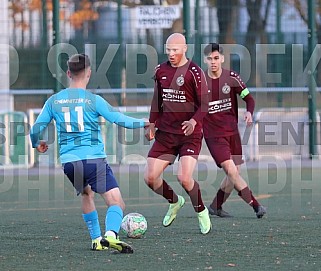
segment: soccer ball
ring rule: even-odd
[[[138,213],[128,213],[123,219],[121,225],[121,229],[123,233],[127,235],[127,237],[132,238],[141,238],[145,233],[147,229],[147,223],[146,219],[142,214]]]

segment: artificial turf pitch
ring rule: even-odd
[[[207,235],[202,236],[199,232],[197,219],[187,196],[177,183],[170,169],[165,174],[165,179],[188,200],[171,227],[165,228],[161,225],[163,216],[168,207],[165,201],[147,189],[142,178],[142,166],[132,167],[117,167],[115,173],[120,184],[127,207],[125,213],[132,212],[142,213],[148,221],[148,229],[143,239],[131,239],[120,237],[134,247],[134,254],[121,254],[110,251],[91,251],[89,235],[81,216],[80,198],[76,196],[69,182],[64,179],[60,169],[42,169],[2,171],[0,183],[0,270],[7,270],[321,270],[321,246],[320,242],[321,204],[321,167],[275,168],[252,168],[244,171],[244,175],[254,193],[262,204],[268,208],[268,213],[263,219],[257,219],[252,209],[239,199],[235,191],[224,206],[225,210],[231,213],[235,217],[227,219],[212,217],[213,230]],[[210,203],[224,173],[215,169],[201,168],[197,174],[202,190],[205,203]],[[102,231],[104,229],[105,208],[101,199],[96,197],[97,208],[100,218]]]

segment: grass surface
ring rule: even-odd
[[[128,255],[107,251],[94,252],[90,250],[90,239],[84,222],[81,217],[80,198],[76,196],[69,182],[65,180],[60,170],[47,172],[43,169],[39,171],[2,172],[2,183],[0,180],[0,241],[0,262],[1,270],[229,270],[320,270],[321,262],[320,228],[321,216],[321,199],[320,168],[287,168],[251,169],[244,171],[243,175],[249,182],[251,188],[262,204],[268,207],[268,215],[262,219],[257,219],[252,209],[239,199],[235,191],[223,207],[235,217],[228,219],[212,217],[213,231],[204,236],[199,233],[198,222],[187,196],[177,183],[170,169],[165,173],[165,177],[177,192],[186,198],[187,202],[172,225],[167,228],[162,227],[161,222],[168,206],[163,199],[148,190],[142,179],[142,171],[140,167],[118,168],[115,172],[120,184],[127,207],[126,212],[141,212],[148,220],[148,230],[142,239],[128,239],[122,235],[122,239],[132,244],[135,250],[134,254]],[[197,176],[202,188],[204,202],[208,204],[214,195],[223,174],[213,169],[199,169]],[[97,209],[100,216],[102,231],[106,208],[101,199],[97,197]]]

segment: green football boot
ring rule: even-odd
[[[182,196],[178,195],[178,201],[175,203],[170,204],[169,208],[163,220],[163,226],[167,227],[171,225],[171,224],[175,219],[179,210],[182,208],[185,203],[185,199]]]
[[[133,248],[128,244],[122,241],[121,241],[117,238],[110,236],[105,236],[101,241],[101,243],[102,245],[116,250],[120,252],[121,253],[126,253],[128,254],[133,253]]]
[[[207,208],[205,206],[205,209],[199,213],[198,212],[198,217],[200,230],[202,234],[206,234],[209,233],[212,227],[211,221],[209,216],[209,212]]]
[[[107,250],[108,248],[108,247],[103,245],[101,242],[103,239],[100,237],[97,238],[93,240],[92,239],[92,244],[91,249],[96,251]]]

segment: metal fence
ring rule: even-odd
[[[308,97],[309,93],[307,87],[285,88],[269,87],[271,88],[256,88],[254,87],[249,89],[256,101],[256,110],[267,107],[278,107],[282,108],[299,107],[308,107]],[[102,96],[104,98],[113,106],[150,106],[151,101],[153,94],[153,88],[120,88],[118,89],[91,89],[92,92]],[[54,93],[53,89],[34,90],[11,90],[10,93],[14,101],[14,110],[26,112],[31,108],[41,108],[47,99]],[[321,89],[319,86],[316,90],[316,99],[317,109],[321,111]],[[243,106],[242,101],[239,106]]]
[[[284,109],[276,108],[263,108],[255,113],[253,127],[246,127],[242,118],[245,109],[239,109],[239,130],[241,135],[243,147],[243,154],[245,159],[250,161],[259,160],[266,157],[276,157],[280,159],[309,159],[309,148],[308,127],[309,121],[307,108],[297,108]],[[27,114],[22,112],[4,112],[0,114],[0,118],[2,126],[1,132],[2,144],[0,145],[1,167],[26,167],[48,165],[53,167],[60,166],[59,161],[59,147],[56,134],[45,132],[44,139],[48,140],[49,148],[48,152],[44,154],[38,154],[31,146],[29,138],[29,128],[34,122],[37,116],[40,112],[40,109],[30,109]],[[101,120],[101,127],[102,133],[109,164],[138,164],[145,163],[148,151],[152,143],[145,139],[143,129],[125,129]],[[125,114],[138,118],[147,117],[149,108],[145,106],[139,107],[120,107],[119,110]],[[317,152],[321,154],[320,112],[316,115],[318,136],[316,143]],[[202,161],[211,161],[212,159],[204,142],[199,159]]]

